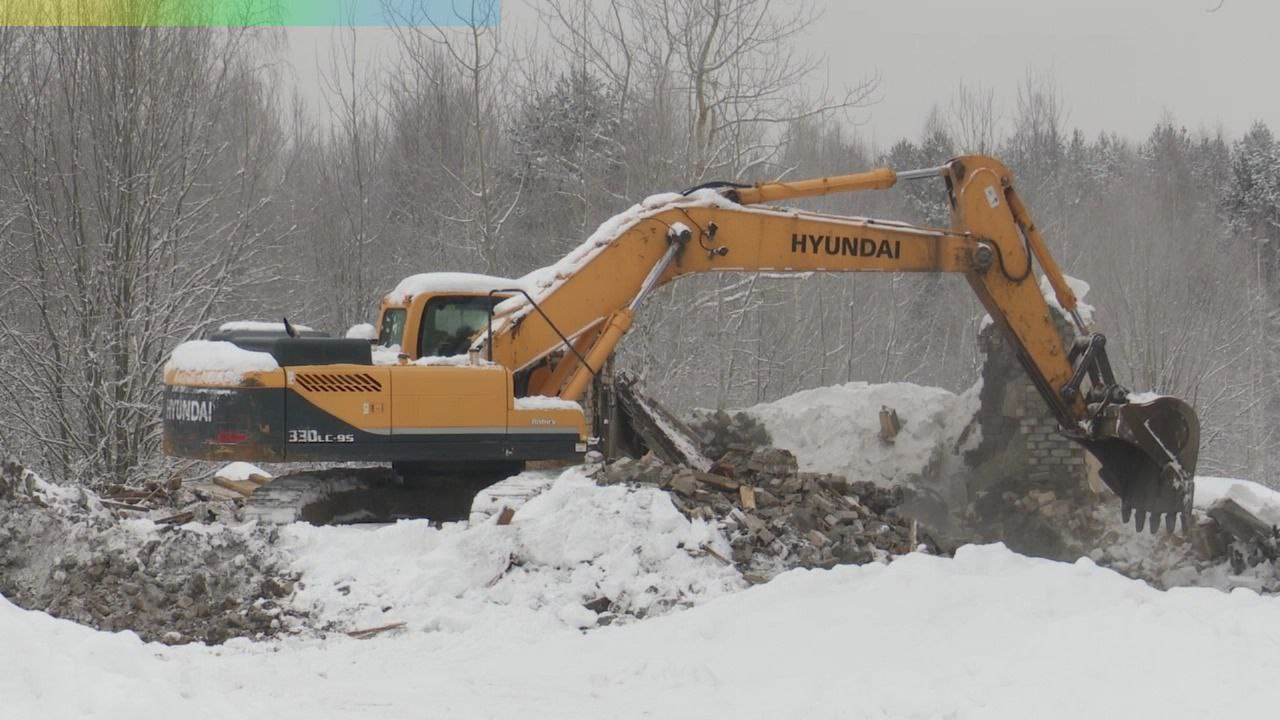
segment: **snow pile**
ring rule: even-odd
[[[248,481],[255,476],[270,479],[272,475],[256,465],[242,461],[235,461],[222,467],[215,472],[215,476],[229,481],[238,482]]]
[[[1083,301],[1091,289],[1089,282],[1067,275],[1063,275],[1068,287],[1076,297],[1077,303],[1076,309],[1085,324],[1090,326],[1093,322],[1095,307]],[[1047,276],[1041,275],[1039,284],[1041,292],[1049,306],[1063,313],[1064,317],[1068,315],[1057,300],[1056,294]]]
[[[407,304],[417,295],[429,293],[486,293],[494,290],[524,288],[523,281],[500,277],[458,272],[431,272],[412,275],[400,281],[394,289],[384,297],[386,302]]]
[[[245,373],[274,371],[280,368],[272,354],[246,350],[230,342],[220,341],[194,340],[182,343],[175,348],[164,368],[166,373],[171,371],[197,373],[206,381],[230,384],[240,383]]]
[[[371,323],[360,323],[352,326],[348,329],[345,335],[346,339],[359,339],[371,341],[375,341],[378,337],[378,332]]]
[[[567,278],[575,274],[618,238],[644,220],[663,212],[677,208],[706,207],[741,207],[727,199],[716,190],[702,188],[687,195],[676,193],[655,194],[607,220],[585,241],[554,264],[530,272],[517,281],[517,286],[527,289],[536,301],[540,301],[551,294]],[[516,321],[532,309],[523,297],[513,297],[497,306],[494,313],[503,315],[494,329]]]
[[[1067,560],[1088,555],[1093,561],[1158,587],[1208,586],[1226,590],[1242,586],[1261,592],[1280,592],[1279,548],[1268,528],[1280,525],[1280,494],[1248,481],[1197,477],[1197,504],[1200,526],[1191,542],[1180,536],[1142,534],[1120,519],[1118,500],[1108,491],[1095,492],[1072,477],[1053,485],[1031,479],[1025,465],[1008,465],[1006,483],[995,491],[975,492],[973,478],[982,469],[966,465],[961,453],[976,442],[978,426],[965,427],[978,409],[980,394],[976,388],[957,396],[942,390],[899,383],[883,385],[852,384],[816,389],[743,410],[743,415],[762,421],[774,445],[793,451],[801,470],[839,475],[852,481],[867,480],[903,490],[907,495],[898,513],[919,520],[949,547],[969,542],[1004,541],[1028,554]],[[879,440],[879,407],[895,407],[904,426],[892,444]],[[1245,515],[1219,507],[1224,500],[1234,501]]]
[[[582,410],[581,405],[574,401],[548,396],[529,396],[514,398],[514,408],[518,410]]]
[[[1223,499],[1233,500],[1256,517],[1270,525],[1280,526],[1280,493],[1260,484],[1245,480],[1208,476],[1197,476],[1195,482],[1195,507],[1206,512],[1216,502]]]
[[[420,366],[459,367],[469,366],[497,368],[497,364],[483,357],[478,357],[472,360],[468,353],[450,356],[428,356],[413,360],[411,364]],[[372,351],[372,365],[399,365],[402,351],[398,344],[390,347],[382,346],[373,346]]]
[[[473,360],[468,353],[449,356],[428,356],[419,358],[413,361],[413,365],[426,366],[447,366],[454,367],[471,366],[497,368],[498,365],[483,357],[477,357]]]
[[[1083,280],[1064,274],[1063,276],[1068,286],[1076,297],[1077,301],[1076,309],[1081,318],[1086,325],[1092,325],[1096,307],[1083,301],[1091,288],[1090,284]],[[1039,285],[1040,292],[1048,305],[1062,313],[1063,317],[1069,317],[1058,301],[1054,290],[1047,276],[1041,275]],[[980,329],[985,329],[994,322],[990,314],[984,314],[980,323]]]
[[[400,345],[396,344],[391,346],[376,345],[371,348],[371,362],[375,365],[395,365],[400,363],[400,357],[403,353]]]
[[[271,546],[266,531],[215,524],[162,525],[145,519],[119,519],[111,509],[125,507],[83,489],[62,488],[43,481],[30,472],[7,465],[0,486],[0,592],[14,602],[105,630],[132,630],[145,639],[169,642],[203,641],[216,643],[235,636],[263,637],[282,630],[287,612],[279,603],[292,592],[292,578],[283,570],[285,558]],[[123,511],[123,515],[136,516],[136,511]]]
[[[949,718],[956,720],[1104,717],[1269,717],[1279,703],[1280,601],[1244,591],[1177,590],[1163,593],[1084,561],[1069,565],[1020,557],[999,546],[963,547],[952,561],[914,554],[888,565],[844,566],[828,571],[791,571],[772,582],[668,617],[583,634],[541,624],[510,626],[502,605],[471,603],[466,623],[417,627],[365,641],[338,638],[219,648],[147,646],[131,636],[98,633],[0,602],[0,633],[7,651],[0,655],[0,696],[9,717],[141,717],[305,719],[340,716],[351,720],[429,715],[462,719],[527,714],[556,718],[663,717]]]
[[[296,557],[292,568],[303,576],[293,604],[323,622],[346,629],[406,621],[413,630],[460,632],[479,629],[521,635],[550,628],[587,628],[630,616],[646,618],[742,588],[741,577],[702,548],[709,547],[723,557],[730,552],[726,541],[706,522],[688,520],[676,510],[667,494],[656,489],[600,488],[575,469],[564,472],[548,489],[519,508],[509,526],[490,521],[474,525],[450,524],[438,529],[425,521],[407,521],[377,528],[289,526],[281,531],[284,549]]]
[[[978,407],[978,393],[973,390],[957,395],[943,389],[903,383],[873,384],[853,382],[842,385],[806,390],[773,402],[757,405],[743,411],[763,422],[775,445],[795,453],[802,471],[838,474],[851,481],[869,481],[891,486],[913,475],[919,475],[956,452],[958,440]],[[895,410],[903,427],[892,442],[881,441],[879,413],[883,406]]]

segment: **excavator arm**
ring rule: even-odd
[[[1076,300],[1012,184],[1010,172],[997,160],[983,156],[964,156],[936,168],[899,173],[886,169],[837,177],[744,186],[722,184],[682,194],[655,197],[608,222],[580,248],[555,265],[527,276],[528,289],[497,306],[491,328],[472,346],[499,364],[531,375],[529,392],[577,400],[633,323],[637,306],[655,287],[685,275],[709,272],[961,272],[1008,341],[1067,436],[1083,444],[1100,461],[1102,479],[1119,495],[1126,522],[1134,512],[1140,531],[1149,517],[1154,532],[1163,515],[1170,530],[1178,513],[1188,522],[1199,439],[1198,419],[1188,404],[1168,396],[1135,403],[1113,377],[1103,335],[1091,332],[1076,311]],[[834,193],[889,188],[900,180],[942,178],[951,201],[951,227],[938,228],[772,207],[762,204]],[[1068,345],[1058,332],[1036,278],[1036,263],[1054,289],[1057,301],[1076,325],[1077,338]]]

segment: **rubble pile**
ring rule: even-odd
[[[750,583],[764,582],[786,569],[868,563],[918,549],[939,552],[938,545],[911,520],[896,513],[904,499],[902,490],[888,490],[867,482],[850,482],[836,475],[799,472],[795,457],[789,451],[769,446],[755,447],[731,444],[708,473],[663,462],[650,453],[638,460],[623,457],[603,468],[596,476],[599,484],[654,485],[669,491],[674,505],[688,517],[715,523],[730,541],[733,556],[721,559],[736,566]]]
[[[731,414],[723,410],[705,410],[695,409],[689,427],[693,432],[705,455],[710,458],[721,458],[733,447],[761,447],[773,445],[773,441],[765,426],[760,420],[745,412],[739,411]]]
[[[969,542],[1003,542],[1012,549],[1023,554],[1068,562],[1086,555],[1099,546],[1114,543],[1126,529],[1118,525],[1118,511],[1106,496],[1093,491],[1086,483],[1048,480],[1033,482],[1018,478],[1010,478],[999,484],[977,490],[961,518],[961,526]],[[1108,511],[1117,515],[1116,522],[1109,522]]]
[[[294,613],[284,608],[297,580],[285,570],[288,562],[273,549],[269,531],[253,527],[179,522],[215,519],[232,506],[225,502],[194,500],[184,491],[151,489],[131,492],[149,496],[146,501],[108,499],[83,489],[64,488],[47,483],[12,460],[0,468],[0,595],[21,606],[108,631],[132,630],[145,640],[173,644],[197,641],[216,644],[233,637],[267,637],[286,630]],[[166,524],[136,517],[151,514],[179,517]],[[120,505],[144,506],[150,511],[120,509]]]

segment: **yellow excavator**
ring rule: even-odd
[[[896,172],[886,168],[844,176],[751,185],[712,183],[683,193],[654,196],[605,223],[591,238],[559,262],[516,280],[455,273],[429,273],[408,278],[383,300],[375,338],[312,337],[284,324],[279,332],[228,330],[201,343],[176,349],[165,374],[164,440],[166,453],[186,458],[272,462],[377,462],[391,467],[365,470],[399,493],[418,492],[437,515],[464,515],[475,490],[517,470],[525,461],[581,458],[589,438],[580,400],[633,323],[637,307],[656,287],[686,275],[710,272],[945,272],[962,274],[1005,336],[1064,432],[1098,458],[1101,477],[1119,498],[1123,519],[1173,529],[1178,514],[1188,526],[1199,441],[1198,416],[1185,402],[1168,396],[1136,403],[1113,376],[1103,335],[1091,331],[1077,310],[1077,301],[1013,185],[1009,169],[989,156],[962,156],[935,168]],[[951,207],[951,227],[941,228],[775,207],[771,203],[836,193],[890,188],[900,181],[929,179],[945,183]],[[344,486],[356,471],[332,470],[278,477],[259,492],[282,507],[298,503],[324,507],[324,520],[343,517],[337,495],[354,493],[368,504],[370,478]],[[1058,332],[1034,271],[1037,263],[1075,327],[1076,339],[1067,343]]]

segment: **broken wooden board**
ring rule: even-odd
[[[702,471],[709,469],[713,463],[703,455],[693,432],[685,423],[655,400],[642,394],[635,386],[637,381],[625,372],[619,374],[613,385],[621,414],[632,431],[641,439],[645,448],[667,463],[683,465]]]
[[[384,632],[404,628],[407,624],[402,621],[379,626],[349,631],[348,630],[347,635],[356,639],[366,639]]]
[[[226,478],[214,476],[213,481],[214,484],[225,489],[230,490],[242,496],[247,497],[253,494],[260,486],[260,484],[247,480],[231,480]]]
[[[500,526],[505,526],[510,524],[516,511],[509,506],[503,506],[496,519],[496,524]]]
[[[707,484],[728,491],[736,491],[740,488],[741,483],[724,475],[695,471],[694,476],[698,482]]]

